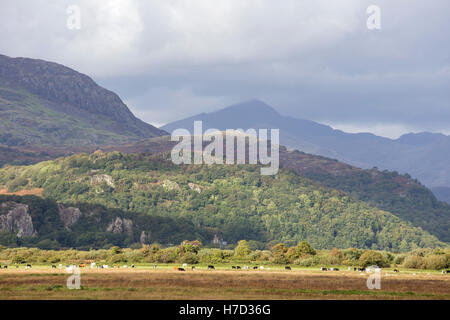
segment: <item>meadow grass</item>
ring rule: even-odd
[[[198,265],[194,271],[189,268],[184,272],[173,270],[174,264],[159,265],[154,270],[151,264],[139,264],[133,269],[99,269],[81,268],[81,290],[71,290],[66,287],[66,282],[70,274],[64,269],[53,269],[49,266],[34,266],[30,269],[21,268],[12,268],[0,271],[0,299],[201,299],[325,299],[439,299],[450,300],[450,276],[430,271],[405,270],[395,273],[389,269],[382,269],[381,290],[370,290],[366,288],[367,273],[355,272],[342,268],[338,271],[321,271],[316,268],[294,268],[290,270],[284,270],[284,266],[276,266],[266,265],[264,270],[231,270],[231,265],[215,265],[216,270],[207,270],[207,265]]]

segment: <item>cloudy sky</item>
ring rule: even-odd
[[[89,75],[100,84],[118,93],[136,115],[149,123],[159,125],[198,113],[211,111],[248,99],[259,98],[286,115],[318,121],[350,132],[367,131],[394,138],[405,132],[428,131],[450,133],[450,1],[446,0],[308,0],[108,0],[18,0],[12,1],[0,0],[0,53],[15,57],[20,56],[45,59],[63,64]],[[81,11],[81,29],[73,30],[67,29],[67,7],[77,4]],[[366,25],[369,15],[366,11],[370,4],[381,8],[381,30],[369,30]]]

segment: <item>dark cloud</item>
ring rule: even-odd
[[[0,51],[11,56],[37,57],[60,62],[92,76],[100,83],[119,93],[134,112],[148,122],[160,124],[198,113],[209,111],[251,98],[259,98],[274,106],[283,114],[315,120],[345,129],[371,131],[392,137],[406,131],[438,131],[450,133],[450,43],[448,39],[450,3],[446,0],[425,1],[415,0],[344,1],[239,1],[235,0],[216,2],[207,0],[177,1],[77,1],[82,11],[82,28],[79,32],[65,29],[66,7],[74,1],[21,1],[0,4]],[[381,8],[381,31],[371,31],[366,28],[366,8],[373,3]]]

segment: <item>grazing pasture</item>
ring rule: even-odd
[[[232,269],[232,265],[215,265],[215,269],[208,269],[208,265],[200,265],[193,269],[189,268],[182,272],[178,271],[181,266],[165,264],[153,269],[153,265],[136,265],[136,268],[81,268],[81,290],[69,290],[66,286],[67,278],[71,275],[63,268],[52,268],[52,266],[34,266],[30,270],[23,266],[0,270],[0,299],[441,299],[450,300],[450,275],[443,274],[438,271],[422,271],[402,269],[395,273],[393,269],[383,269],[381,273],[381,290],[367,290],[366,282],[371,273],[355,271],[322,271],[318,268],[298,268],[292,267],[290,271],[283,266],[267,266],[263,269]]]

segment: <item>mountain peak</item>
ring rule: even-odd
[[[259,116],[274,116],[279,117],[280,115],[275,109],[264,102],[258,99],[252,99],[243,102],[232,105],[212,113],[213,114],[221,113],[225,112],[240,113],[243,117],[254,116],[252,117]]]
[[[38,59],[22,58],[12,58],[0,54],[0,102],[0,118],[8,122],[0,130],[0,142],[7,144],[70,144],[89,145],[119,143],[162,135],[166,133],[136,118],[118,95],[100,86],[88,76],[59,64]],[[7,137],[14,136],[14,141]]]
[[[413,145],[417,146],[430,144],[435,143],[439,143],[449,138],[449,137],[441,133],[423,132],[419,132],[421,133],[408,133],[403,135],[396,140],[398,142],[404,144]]]

